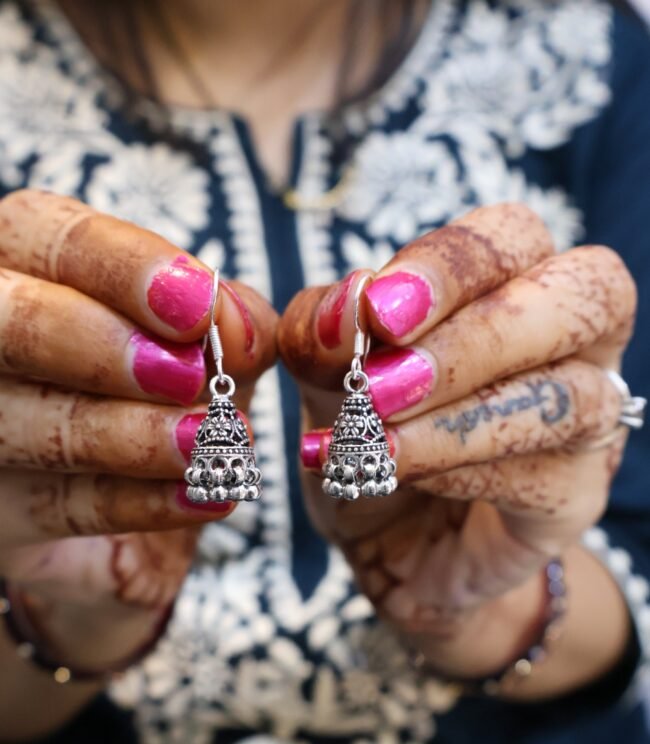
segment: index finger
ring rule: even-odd
[[[404,346],[421,336],[459,308],[505,283],[554,253],[551,237],[541,220],[525,205],[504,204],[475,210],[447,226],[426,234],[404,248],[376,275],[366,270],[356,271],[331,287],[310,287],[297,294],[287,308],[281,320],[278,337],[280,353],[292,374],[314,385],[338,390],[353,353],[355,329],[352,310],[359,285],[371,276],[373,281],[365,287],[364,328],[367,322],[373,336],[393,346]]]
[[[477,209],[447,225],[423,236],[401,249],[395,256],[375,277],[366,292],[369,321],[374,336],[391,345],[406,345],[461,307],[498,287],[554,253],[552,239],[542,220],[524,204],[500,204]]]
[[[20,190],[12,193],[0,200],[0,266],[74,288],[116,310],[155,334],[174,341],[192,341],[206,332],[212,289],[211,271],[198,260],[154,233],[132,224],[98,212],[75,199],[32,190]]]

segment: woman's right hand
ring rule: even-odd
[[[42,606],[45,628],[85,607],[90,617],[127,617],[130,610],[159,613],[172,601],[189,566],[201,524],[225,517],[232,505],[195,506],[186,500],[182,478],[193,437],[206,407],[194,404],[206,383],[206,369],[200,341],[208,328],[212,275],[204,265],[153,233],[94,211],[77,201],[40,192],[18,191],[0,200],[0,575],[23,593],[37,609]],[[226,371],[237,380],[244,408],[256,379],[275,360],[275,313],[261,297],[243,285],[222,286],[216,311],[224,346]],[[59,622],[50,629],[68,663],[91,667],[129,655],[135,636],[111,644],[109,639],[83,641],[83,632]]]

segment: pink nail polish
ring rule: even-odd
[[[317,469],[320,465],[320,453],[321,433],[317,431],[313,431],[303,435],[301,442],[300,455],[303,466],[309,469]]]
[[[211,300],[212,278],[209,273],[192,265],[187,256],[179,256],[170,264],[155,275],[147,292],[147,300],[152,311],[165,323],[178,331],[186,331],[194,327],[208,312]]]
[[[320,443],[320,456],[319,465],[322,465],[327,459],[329,452],[329,447],[332,440],[333,434],[333,428],[328,428],[330,429],[326,429],[322,435]]]
[[[244,327],[245,340],[244,347],[245,352],[249,354],[252,350],[254,341],[254,328],[249,311],[245,304],[237,292],[225,282],[220,282],[220,288],[224,290],[231,298],[237,306],[241,316]]]
[[[321,465],[322,449],[323,438],[331,431],[327,429],[320,429],[311,431],[304,434],[301,440],[300,455],[302,463],[305,468],[315,470],[320,469]]]
[[[318,334],[322,344],[328,349],[336,348],[341,342],[341,322],[346,301],[351,287],[356,276],[356,271],[347,277],[342,283],[332,289],[323,299],[318,312],[317,327]]]
[[[365,293],[380,323],[394,336],[398,338],[410,332],[423,322],[435,304],[432,288],[426,281],[417,275],[405,272],[397,272],[373,281]]]
[[[368,358],[365,369],[370,381],[370,393],[377,411],[382,419],[414,405],[429,395],[433,387],[434,373],[431,364],[425,357],[411,349],[387,349],[372,353]]]
[[[194,442],[197,430],[204,419],[206,414],[189,414],[183,417],[177,425],[175,431],[175,437],[176,445],[186,461],[189,465],[192,450],[194,446]]]
[[[184,405],[190,404],[199,393],[205,380],[205,363],[200,344],[179,344],[151,338],[139,332],[135,332],[130,340],[133,350],[133,371],[136,380],[144,392],[169,398]]]
[[[187,496],[187,485],[183,482],[179,482],[176,493],[176,502],[182,510],[191,512],[195,514],[202,512],[205,513],[219,513],[223,514],[233,510],[236,505],[232,502],[228,501],[220,502],[208,502],[203,504],[191,502]]]

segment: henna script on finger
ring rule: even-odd
[[[447,416],[434,418],[435,429],[443,428],[450,433],[458,433],[461,443],[465,444],[469,433],[474,430],[482,423],[488,423],[497,418],[508,418],[518,413],[533,409],[538,409],[541,421],[546,424],[553,424],[565,417],[570,407],[570,396],[566,386],[555,380],[548,379],[535,383],[526,383],[530,393],[509,398],[502,402],[489,403],[482,403],[461,413],[454,417]]]

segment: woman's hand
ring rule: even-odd
[[[307,427],[317,429],[304,437],[305,487],[309,508],[320,531],[344,550],[362,590],[386,618],[441,671],[453,676],[476,677],[495,672],[521,655],[539,632],[545,592],[542,570],[551,557],[565,555],[572,608],[566,620],[565,646],[576,641],[561,657],[556,677],[548,675],[537,692],[550,695],[589,680],[614,662],[626,639],[627,614],[612,580],[577,546],[582,532],[602,515],[623,446],[623,433],[610,447],[590,452],[576,450],[616,428],[621,398],[602,370],[617,369],[633,326],[636,287],[620,258],[606,247],[583,247],[558,256],[542,223],[524,206],[502,205],[478,210],[402,249],[365,289],[366,324],[383,347],[370,353],[365,368],[375,406],[385,423],[398,465],[399,491],[383,500],[335,501],[321,493],[319,468],[326,456],[330,433],[320,427],[332,426],[341,398],[338,391],[353,354],[353,304],[356,287],[370,272],[357,272],[333,287],[307,289],[292,302],[279,326],[280,353],[301,384]]]
[[[213,276],[205,266],[149,231],[95,212],[79,202],[43,193],[22,190],[0,201],[0,574],[28,597],[62,662],[97,669],[125,657],[142,642],[175,595],[191,561],[200,525],[228,515],[232,504],[192,505],[186,498],[182,478],[194,435],[206,407],[196,402],[206,383],[206,369],[200,340],[207,330]],[[276,315],[266,302],[245,286],[234,283],[220,292],[217,312],[225,353],[226,369],[240,384],[240,404],[245,407],[257,378],[274,360]],[[136,633],[132,625],[142,617],[150,617]],[[131,632],[120,635],[120,621]]]

